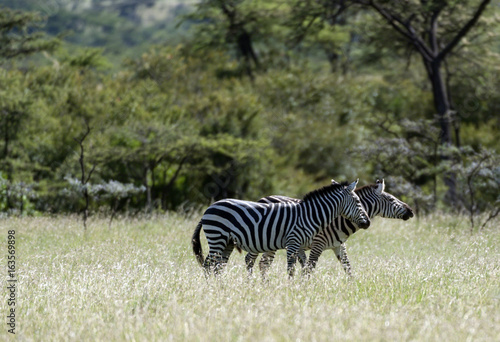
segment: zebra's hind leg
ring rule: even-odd
[[[224,267],[231,253],[234,248],[234,243],[231,241],[223,241],[223,242],[213,246],[209,247],[209,251],[207,256],[204,262],[203,266],[207,275],[213,274],[218,275]]]
[[[270,252],[266,252],[263,254],[259,263],[259,268],[263,279],[265,279],[267,270],[269,269],[274,259],[276,251],[268,251]]]
[[[346,252],[346,248],[344,243],[343,243],[338,247],[334,247],[334,252],[337,258],[341,264],[348,276],[352,276],[351,269],[350,261],[349,260]]]
[[[220,273],[226,266],[230,256],[235,247],[235,244],[231,241],[230,241],[222,252],[219,259],[220,262],[218,264],[215,269],[216,274]]]
[[[222,262],[226,264],[227,264],[229,258],[231,254],[235,247],[235,244],[232,242],[229,242],[223,251],[222,254]]]
[[[258,253],[254,253],[250,252],[245,256],[245,261],[247,268],[247,269],[249,276],[252,275],[253,269],[253,267],[255,263],[256,258],[258,257]]]
[[[222,260],[222,256],[220,252],[212,252],[211,250],[207,256],[204,262],[203,266],[205,270],[206,275],[209,276],[211,273],[218,274],[221,268]]]

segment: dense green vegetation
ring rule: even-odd
[[[415,35],[445,54],[428,57],[424,48],[405,36],[409,24],[389,24],[381,11],[360,1],[315,3],[290,1],[239,1],[207,0],[165,8],[160,0],[141,5],[136,1],[82,2],[72,1],[1,1],[0,20],[0,211],[10,214],[32,214],[88,211],[129,212],[164,210],[203,204],[225,197],[254,199],[277,192],[297,197],[332,178],[339,180],[360,178],[363,184],[384,177],[389,190],[422,212],[438,209],[468,212],[472,226],[482,226],[489,217],[498,214],[500,205],[499,126],[499,7],[486,1],[466,1],[449,4],[438,1],[409,1],[406,7],[380,2],[395,18],[410,16]],[[470,23],[470,27],[454,45],[454,38]],[[151,13],[160,13],[163,7],[163,17],[151,19]],[[428,24],[437,23],[435,31],[428,30]],[[436,87],[436,71],[442,83]]]

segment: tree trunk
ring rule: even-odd
[[[330,63],[331,72],[334,73],[337,71],[339,64],[339,56],[336,52],[330,51],[327,50],[326,53],[327,58],[329,63]]]
[[[6,114],[5,118],[4,137],[4,143],[3,158],[7,159],[9,152],[9,118]]]
[[[424,62],[432,85],[433,96],[435,107],[437,112],[440,129],[440,140],[441,146],[445,149],[441,153],[441,160],[446,161],[450,160],[449,153],[447,150],[453,143],[451,133],[451,124],[450,119],[451,107],[448,95],[448,90],[442,76],[441,69],[441,61],[436,58],[431,62]],[[448,189],[445,199],[451,207],[457,203],[456,184],[456,177],[455,173],[450,171],[444,174],[444,182]]]
[[[442,145],[452,145],[451,132],[451,126],[449,112],[450,114],[451,109],[447,90],[441,74],[441,62],[435,60],[430,63],[429,67],[430,71],[429,75],[432,86],[435,107],[437,111],[441,133],[440,134],[440,140]]]
[[[244,60],[245,66],[246,71],[248,76],[253,80],[254,78],[251,63],[252,60],[257,69],[260,65],[258,58],[253,47],[251,37],[246,31],[242,30],[239,34],[237,40],[238,49]]]
[[[148,176],[149,170],[149,166],[147,162],[144,163],[143,176],[143,185],[145,186],[146,190],[146,212],[149,213],[152,211],[152,203],[151,192],[151,188],[149,185]]]

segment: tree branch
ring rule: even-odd
[[[89,124],[85,120],[85,123],[87,130],[80,139],[73,138],[80,146],[80,151],[79,162],[81,170],[81,184],[83,187],[83,194],[85,201],[85,206],[83,210],[83,217],[84,231],[87,228],[86,223],[88,216],[88,210],[90,201],[89,194],[88,190],[86,186],[92,174],[95,169],[95,164],[92,168],[87,177],[85,177],[84,149],[83,143],[89,134],[91,130]]]
[[[388,12],[388,10],[380,6],[373,1],[365,2],[361,1],[360,3],[367,5],[369,5],[375,9],[378,13],[384,17],[389,24],[399,33],[409,40],[413,40],[409,33],[404,30],[399,26],[398,27],[397,23],[401,24],[401,20],[396,19],[394,15]]]
[[[167,185],[167,189],[171,187],[177,178],[183,166],[183,165],[188,158],[187,156],[186,156],[182,158],[181,162],[180,162],[178,167],[171,179]]]
[[[445,47],[437,56],[438,59],[442,59],[452,50],[477,22],[488,4],[489,4],[491,0],[483,0],[476,11],[473,16],[462,28],[456,35]]]
[[[436,55],[438,54],[437,31],[438,23],[437,25],[437,20],[443,8],[444,7],[440,7],[433,12],[431,18],[429,32],[429,41],[433,54]]]
[[[500,208],[496,208],[496,210],[491,212],[490,213],[490,214],[486,220],[482,225],[480,228],[481,230],[486,226],[489,221],[493,219],[500,214]]]
[[[376,122],[375,125],[376,126],[382,130],[386,133],[394,136],[399,139],[400,137],[401,136],[397,133],[390,130],[390,128],[385,126],[384,123],[386,122],[382,122],[380,123]]]
[[[430,61],[435,57],[433,54],[423,41],[418,35],[411,24],[411,20],[414,18],[412,14],[405,22],[397,15],[392,13],[387,9],[381,6],[372,0],[371,0],[367,3],[376,10],[381,16],[385,18],[388,23],[399,33],[412,43],[413,43],[425,60]],[[367,2],[359,2],[365,4]]]
[[[295,46],[299,44],[304,38],[304,37],[309,29],[310,29],[318,17],[319,16],[312,16],[312,17],[309,22],[306,26],[301,28],[301,32],[300,32],[294,37],[293,37],[290,39],[288,44],[294,47]],[[304,23],[306,20],[308,19],[304,19]]]
[[[94,164],[91,169],[88,175],[85,183],[88,183],[96,167],[96,165]]]

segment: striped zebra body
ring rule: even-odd
[[[345,241],[361,227],[343,217],[337,217],[326,229],[320,232],[315,236],[311,245],[303,248],[305,250],[311,250],[308,262],[306,264],[306,257],[304,251],[299,257],[303,266],[306,265],[311,268],[315,267],[319,258],[324,250],[328,249],[332,249],[345,270],[349,275],[351,272],[351,266],[346,252]],[[405,203],[388,193],[384,192],[385,184],[377,180],[376,184],[370,185],[357,189],[356,193],[359,197],[362,204],[370,218],[377,216],[407,220],[413,216],[412,209]],[[264,203],[275,203],[282,202],[299,203],[300,200],[283,196],[279,196],[273,195],[260,199],[259,202]],[[264,254],[259,264],[261,271],[264,272],[269,267],[273,260],[275,252],[269,252]],[[258,254],[252,253],[245,258],[249,272]]]
[[[336,183],[310,193],[301,202],[262,203],[229,199],[218,201],[207,209],[195,230],[192,241],[193,250],[199,263],[208,271],[212,269],[216,272],[220,270],[228,260],[230,255],[235,247],[247,251],[253,255],[264,252],[272,252],[286,247],[287,251],[288,274],[293,277],[295,262],[300,249],[311,244],[314,236],[329,224],[339,215],[345,215],[362,226],[369,226],[369,219],[354,191],[357,181],[349,185]],[[209,244],[209,252],[204,262],[199,235],[202,228]]]
[[[276,203],[267,205],[246,201],[230,199],[215,202],[205,213],[201,221],[202,225],[205,226],[204,231],[207,238],[212,239],[212,247],[220,246],[219,251],[224,246],[227,240],[232,241],[235,245],[248,252],[260,253],[265,251],[281,249],[285,247],[287,238],[294,231],[288,227],[296,227],[299,216],[300,206],[294,203]]]

